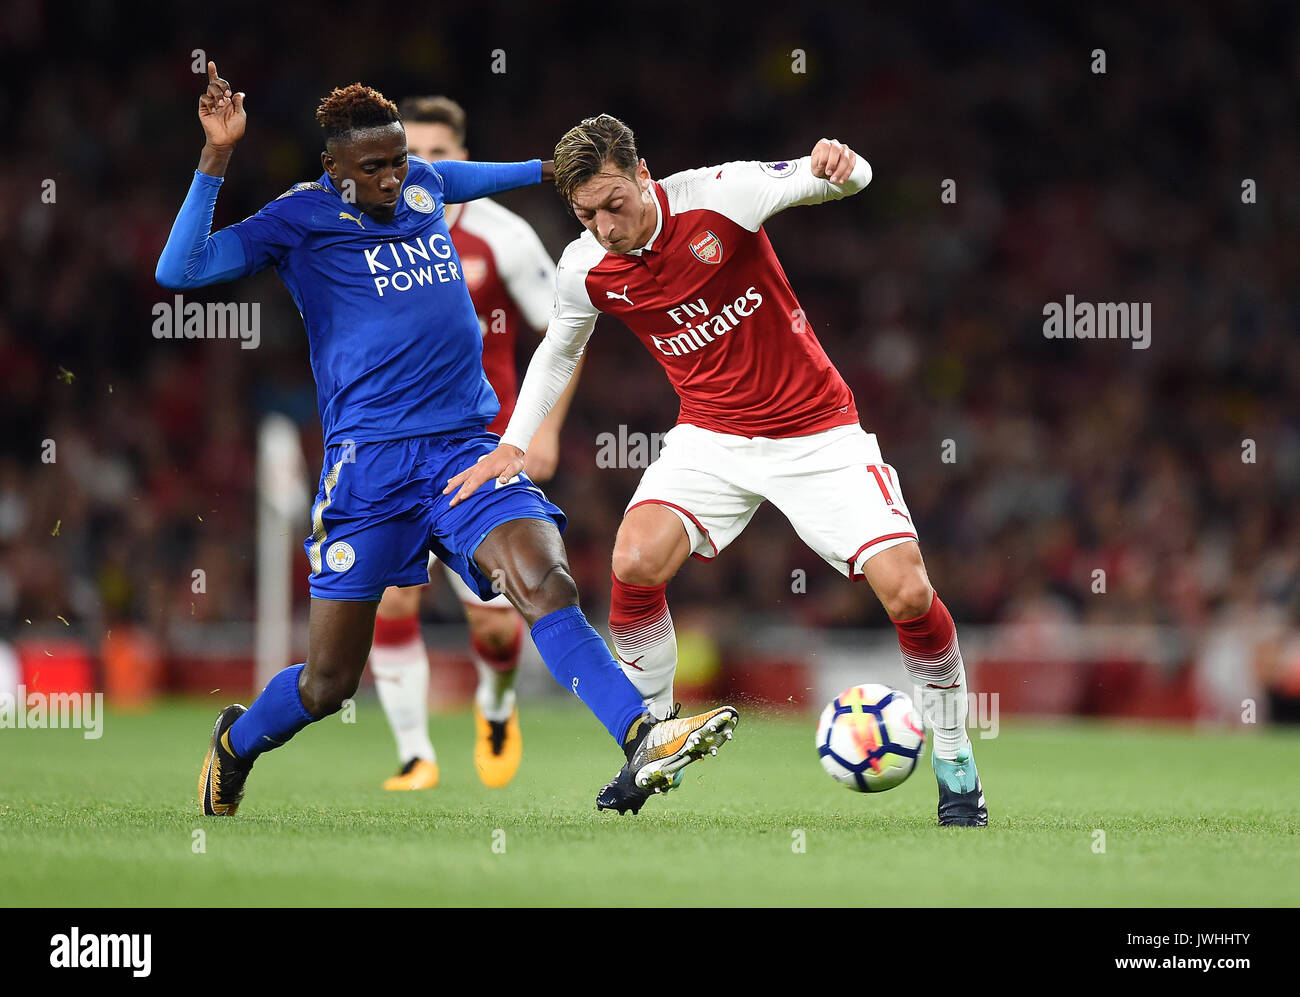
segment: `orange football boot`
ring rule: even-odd
[[[513,779],[521,763],[522,745],[517,705],[506,722],[489,722],[476,702],[474,709],[476,732],[474,751],[475,766],[483,785],[494,788],[503,787]]]
[[[439,781],[439,769],[436,762],[414,757],[405,764],[398,774],[385,780],[383,785],[386,790],[397,791],[422,790],[435,788]]]

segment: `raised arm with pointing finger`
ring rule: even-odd
[[[198,114],[206,139],[192,184],[155,271],[159,284],[176,289],[202,286],[250,274],[269,265],[278,265],[283,255],[302,242],[306,232],[294,218],[279,217],[269,224],[255,224],[268,215],[296,215],[296,211],[278,212],[273,203],[247,221],[209,235],[217,194],[238,141],[244,136],[247,120],[244,92],[234,92],[228,82],[218,76],[215,62],[209,62],[207,88],[200,98]],[[325,173],[319,182],[298,184],[282,198],[299,190],[328,189],[359,221],[362,213],[380,224],[392,224],[397,210],[397,198],[413,161],[432,171],[445,204],[467,201],[550,178],[554,164],[537,160],[515,163],[446,162],[435,166],[408,158],[401,126],[382,134],[389,123],[378,118],[366,141],[343,143],[320,154]]]

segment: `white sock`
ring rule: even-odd
[[[673,708],[673,685],[677,663],[677,649],[672,618],[666,606],[653,619],[617,624],[611,621],[610,630],[618,660],[624,673],[642,696],[645,706],[656,719],[663,719],[671,713]]]
[[[509,719],[515,708],[517,700],[514,684],[517,673],[517,667],[506,671],[499,671],[493,668],[476,653],[472,655],[479,679],[475,697],[477,705],[487,721],[504,722]]]
[[[418,635],[414,640],[398,645],[374,645],[371,650],[370,665],[380,701],[396,740],[399,759],[404,765],[414,757],[436,762],[436,755],[429,737],[427,700],[429,677],[429,661],[423,641]]]
[[[939,758],[951,761],[956,760],[958,753],[964,748],[969,748],[969,739],[966,728],[968,712],[968,699],[964,667],[958,658],[958,674],[953,679],[954,685],[950,688],[935,688],[927,684],[917,684],[914,688],[915,702],[931,731],[934,752]]]

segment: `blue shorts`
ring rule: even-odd
[[[304,543],[311,568],[310,589],[313,598],[355,601],[378,600],[387,586],[408,586],[428,583],[428,554],[431,550],[485,600],[499,594],[472,560],[477,547],[494,528],[513,519],[538,519],[553,522],[563,532],[567,518],[524,474],[503,485],[483,484],[472,496],[454,507],[442,492],[448,479],[497,449],[499,437],[483,432],[448,436],[428,436],[379,442],[339,444],[326,448],[318,494],[312,509],[313,534]]]

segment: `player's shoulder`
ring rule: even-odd
[[[569,243],[562,253],[556,269],[556,289],[559,298],[573,301],[590,303],[586,285],[587,276],[606,258],[606,251],[589,231],[584,230],[582,234]]]
[[[294,184],[263,207],[259,213],[273,216],[285,223],[307,226],[321,209],[337,202],[338,194],[321,180],[299,182]]]
[[[287,214],[310,212],[323,203],[338,200],[338,194],[322,180],[304,181],[293,184],[265,207]]]
[[[296,195],[306,195],[297,199],[299,203],[313,201],[311,194],[331,194],[330,188],[318,181],[305,181],[294,184],[274,200],[281,201]]]
[[[415,154],[408,154],[407,160],[408,168],[407,180],[409,181],[412,173],[436,172],[432,163]]]
[[[441,198],[444,181],[435,164],[416,155],[408,155],[408,171],[403,183],[404,188],[415,186],[435,191]]]
[[[597,241],[590,231],[585,230],[566,246],[560,257],[559,268],[569,273],[580,273],[584,276],[598,265],[605,259],[607,252]]]
[[[706,184],[712,174],[717,171],[724,170],[727,164],[712,167],[708,166],[680,171],[659,179],[659,183],[668,197],[671,207],[685,195],[693,194],[702,184]]]

